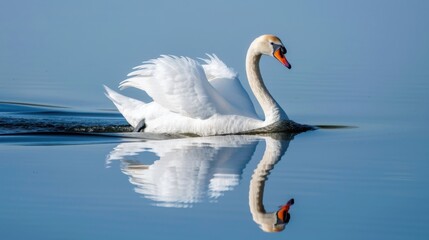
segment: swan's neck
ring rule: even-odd
[[[275,140],[270,138],[266,138],[266,147],[265,151],[261,160],[258,164],[252,175],[249,187],[249,205],[252,216],[254,221],[258,224],[264,229],[269,229],[277,223],[277,219],[276,212],[267,212],[264,207],[263,200],[265,185],[265,183],[270,172],[285,153],[289,145],[289,141],[283,141]]]
[[[268,91],[263,81],[260,71],[259,65],[261,54],[254,49],[253,44],[249,47],[246,58],[246,72],[250,87],[255,96],[257,100],[261,106],[265,116],[265,123],[270,124],[276,122],[280,120],[287,120],[288,118],[284,111],[271,95]]]

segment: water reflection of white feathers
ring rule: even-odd
[[[243,170],[253,154],[260,139],[250,136],[220,136],[216,137],[170,139],[168,140],[122,143],[115,147],[109,155],[107,161],[120,160],[122,172],[129,176],[129,180],[135,187],[136,192],[154,201],[156,206],[177,207],[188,207],[207,198],[215,200],[225,192],[231,190],[238,185]],[[144,152],[154,153],[159,159],[152,163],[146,164]]]
[[[156,206],[173,207],[189,207],[206,199],[215,200],[238,185],[246,165],[250,160],[259,142],[264,141],[266,145],[262,158],[253,173],[249,186],[249,207],[254,221],[265,231],[270,232],[283,230],[288,222],[290,217],[288,211],[292,201],[273,212],[267,212],[264,207],[263,200],[265,181],[276,163],[280,160],[286,151],[292,136],[283,134],[266,136],[254,136],[246,135],[172,139],[166,140],[122,143],[115,147],[107,157],[108,163],[113,160],[120,160],[122,172],[129,176],[129,180],[135,187],[135,191],[145,197],[154,201]],[[154,153],[159,159],[146,164],[145,158],[150,156],[144,153]]]

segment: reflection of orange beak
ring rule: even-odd
[[[280,47],[279,49],[276,50],[273,55],[274,55],[275,58],[279,61],[286,67],[289,69],[291,69],[291,65],[290,64],[284,55],[281,51]]]
[[[277,212],[277,218],[284,221],[287,220],[288,222],[288,219],[286,219],[286,215],[289,211],[290,207],[294,204],[294,200],[293,198],[289,200],[285,205],[281,206],[279,210]]]

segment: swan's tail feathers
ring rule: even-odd
[[[143,102],[120,94],[111,89],[107,86],[103,85],[105,89],[105,94],[115,105],[119,111],[124,117],[130,125],[131,125],[135,128],[140,123],[144,120],[144,112],[142,112],[147,104]]]

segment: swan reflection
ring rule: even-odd
[[[243,170],[252,156],[259,141],[258,138],[238,136],[219,136],[217,137],[169,139],[170,140],[123,143],[119,144],[108,156],[108,160],[120,160],[122,172],[129,176],[129,180],[135,187],[136,192],[156,202],[156,206],[175,207],[189,207],[196,203],[200,202],[205,198],[215,200],[225,192],[231,190],[238,184]],[[147,152],[154,153],[159,159],[153,162],[146,163],[149,156]]]
[[[252,175],[249,188],[249,206],[254,221],[259,225],[261,229],[267,232],[276,232],[284,230],[284,229],[290,218],[289,210],[290,206],[294,204],[294,199],[290,199],[286,204],[280,207],[278,211],[274,212],[266,212],[263,202],[263,198],[265,186],[265,181],[277,162],[279,162],[287,149],[292,136],[284,134],[280,135],[276,134],[265,138],[266,146],[263,156]]]
[[[172,207],[190,207],[197,203],[205,200],[214,201],[228,191],[232,190],[238,185],[245,167],[252,157],[258,144],[264,140],[266,146],[263,156],[253,173],[249,188],[249,207],[254,221],[260,226],[262,230],[271,232],[283,230],[290,217],[288,210],[293,203],[293,198],[277,211],[271,212],[266,211],[263,204],[263,198],[265,183],[270,172],[286,151],[293,135],[277,134],[264,136],[244,135],[173,139],[159,141],[153,140],[141,142],[132,142],[122,143],[115,147],[107,157],[108,164],[112,161],[117,160],[121,161],[121,169],[123,173],[129,176],[129,181],[135,186],[134,190],[146,198],[153,200],[155,206]]]

